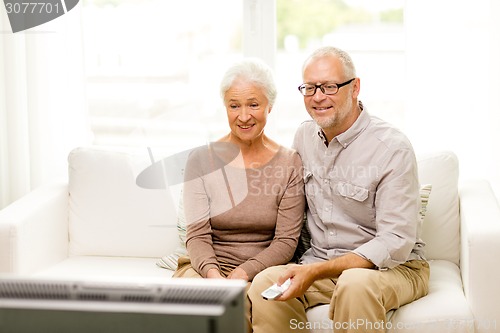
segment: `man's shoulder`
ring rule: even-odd
[[[296,149],[302,156],[302,150],[311,145],[313,141],[314,136],[318,131],[318,125],[312,120],[306,120],[301,123],[298,127],[295,133],[293,144],[293,148]]]
[[[296,136],[300,136],[312,134],[318,132],[318,126],[315,121],[311,120],[304,120],[298,127],[296,132]]]
[[[317,127],[317,125],[315,121],[311,119],[307,120],[305,120],[299,125],[299,129],[301,128],[316,129]]]
[[[368,129],[369,134],[374,136],[379,142],[385,146],[390,149],[405,149],[412,148],[410,141],[405,133],[399,128],[391,123],[384,120],[378,117],[370,115],[371,120]]]
[[[293,148],[292,147],[288,147],[281,145],[280,145],[278,150],[277,155],[279,158],[280,159],[293,160],[299,158],[300,160],[300,158],[297,151]]]

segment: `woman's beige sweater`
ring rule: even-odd
[[[302,225],[305,203],[302,165],[299,155],[293,150],[281,146],[275,156],[266,164],[257,168],[246,168],[236,165],[238,157],[228,165],[220,155],[206,148],[195,151],[189,157],[185,172],[186,178],[183,195],[187,227],[187,249],[193,266],[204,278],[210,268],[219,268],[219,263],[228,263],[242,268],[247,274],[250,281],[259,272],[268,267],[289,262],[296,248]]]

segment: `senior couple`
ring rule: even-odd
[[[304,105],[312,120],[303,122],[296,132],[292,148],[283,147],[265,135],[264,129],[277,95],[271,70],[261,62],[247,59],[230,67],[222,78],[221,93],[231,131],[217,142],[231,144],[238,148],[238,154],[226,154],[223,149],[195,150],[189,157],[185,172],[189,180],[185,182],[183,195],[187,227],[188,256],[180,258],[175,277],[189,277],[243,279],[247,281],[247,319],[249,332],[280,333],[291,331],[291,323],[298,323],[293,331],[307,330],[306,309],[323,304],[330,304],[330,318],[336,323],[347,323],[359,320],[376,323],[385,322],[387,312],[426,295],[428,290],[429,267],[423,255],[424,243],[420,240],[419,207],[419,188],[416,159],[411,144],[402,132],[370,114],[359,100],[360,82],[351,58],[345,51],[332,47],[322,47],[311,54],[305,61],[302,68],[303,83],[297,88],[304,98]],[[274,301],[264,299],[260,294],[275,282],[281,284],[290,278],[291,286]],[[310,234],[310,246],[295,264],[291,262],[297,247],[302,228]],[[358,330],[348,325],[337,325],[342,329],[335,332],[354,332]],[[213,164],[224,165],[216,172],[207,172]],[[303,226],[304,212],[308,218]]]

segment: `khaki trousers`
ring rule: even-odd
[[[260,296],[261,292],[277,281],[279,276],[286,270],[288,265],[271,267],[258,274],[254,279],[247,294],[249,299],[251,324],[254,333],[310,332],[310,328],[331,328],[335,333],[342,332],[385,332],[386,313],[391,310],[413,301],[427,294],[430,270],[427,261],[413,260],[392,269],[382,270],[355,268],[344,271],[338,278],[318,280],[314,282],[302,297],[297,298],[286,301],[267,301]],[[306,309],[323,304],[330,304],[330,318],[334,322],[323,321],[319,323],[309,323],[306,314]]]

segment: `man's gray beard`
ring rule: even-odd
[[[322,120],[315,118],[314,113],[310,113],[314,121],[323,129],[339,127],[341,124],[347,117],[352,108],[352,98],[348,98],[344,104],[340,106],[338,110],[330,117]]]

